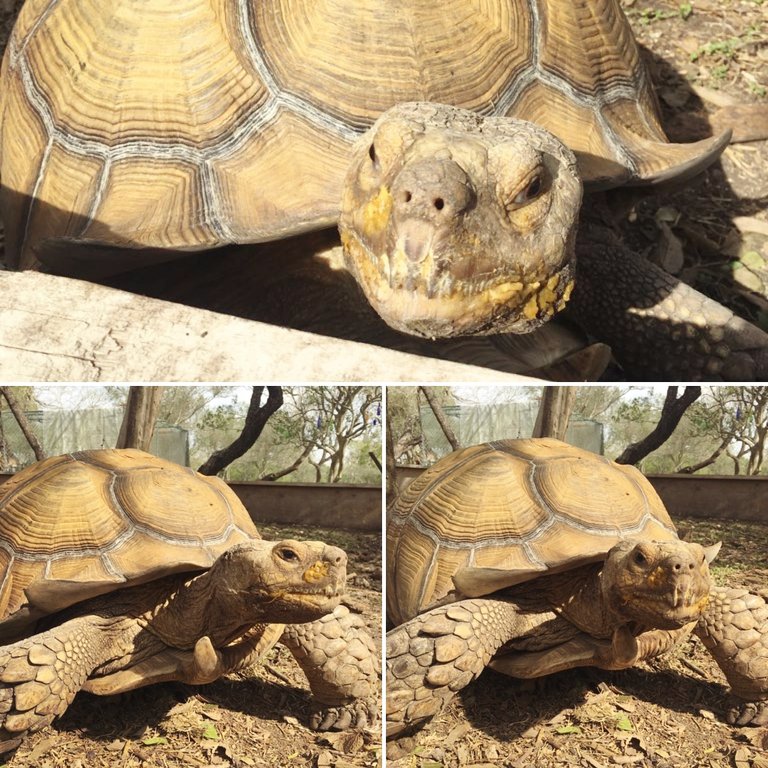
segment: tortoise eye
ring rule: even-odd
[[[634,562],[638,565],[642,566],[647,564],[647,558],[640,551],[636,551],[634,555]]]
[[[283,561],[290,562],[297,561],[299,558],[297,554],[293,549],[286,547],[279,549],[278,555]]]
[[[379,170],[380,165],[374,142],[369,146],[368,154],[370,159],[373,166],[374,170]]]
[[[522,205],[531,201],[536,198],[541,194],[543,187],[542,173],[537,173],[529,182],[524,189],[519,192],[512,201],[514,205]]]

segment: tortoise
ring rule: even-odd
[[[418,2],[271,0],[185,0],[170,14],[164,1],[28,0],[9,40],[0,80],[0,170],[7,264],[12,268],[40,268],[92,279],[228,244],[267,242],[339,224],[346,265],[379,315],[397,330],[430,338],[530,331],[563,309],[574,285],[576,236],[582,190],[686,180],[714,161],[728,142],[728,133],[691,144],[671,144],[663,133],[648,73],[618,0],[499,0],[483,4]],[[594,244],[591,233],[579,252],[578,286],[571,303],[595,335],[613,344],[640,373],[674,371],[674,376],[762,378],[768,335],[615,245]]]
[[[165,680],[201,684],[250,665],[279,641],[289,648],[308,677],[316,701],[310,724],[318,729],[362,727],[373,714],[378,673],[375,649],[361,619],[342,605],[347,559],[344,550],[315,541],[264,541],[235,493],[224,482],[135,449],[82,451],[43,460],[15,474],[0,489],[0,560],[3,574],[0,599],[0,752],[16,748],[27,732],[36,731],[64,712],[80,690],[107,696]]]
[[[638,470],[553,439],[520,439],[493,442],[462,449],[441,459],[410,483],[393,505],[387,531],[387,613],[395,627],[387,634],[387,737],[404,741],[488,666],[511,677],[534,678],[583,665],[618,670],[659,655],[694,632],[724,671],[732,689],[728,721],[739,724],[768,724],[768,606],[760,595],[741,587],[723,588],[712,585],[708,565],[720,549],[681,541],[665,507],[649,482]]]

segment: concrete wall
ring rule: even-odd
[[[747,477],[743,476],[685,475],[649,475],[648,478],[663,501],[672,517],[708,517],[729,520],[768,522],[768,476]],[[398,486],[403,487],[423,471],[422,467],[409,466],[397,468]]]
[[[231,487],[239,497],[257,524],[264,522],[280,524],[312,524],[325,527],[352,530],[379,531],[381,527],[381,488],[373,485],[277,483],[257,481],[248,483],[232,483]],[[4,482],[10,475],[0,473],[0,482]]]
[[[706,517],[728,520],[764,522],[768,523],[768,477],[764,476],[745,477],[741,476],[649,475],[648,477],[673,518],[677,516]]]
[[[381,506],[382,492],[379,486],[335,484],[309,484],[258,482],[231,484],[232,489],[236,492],[256,523],[265,522],[300,524],[313,524],[326,527],[353,530],[379,531],[381,527]]]

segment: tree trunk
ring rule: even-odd
[[[446,439],[454,451],[460,449],[460,444],[448,421],[447,417],[441,405],[432,394],[427,387],[422,386],[418,388],[424,395],[438,423],[441,428]]]
[[[127,402],[116,446],[118,448],[132,448],[144,451],[149,450],[155,426],[158,411],[164,387],[159,386],[130,386]]]
[[[678,387],[669,386],[658,424],[646,437],[636,443],[629,445],[616,460],[617,463],[626,464],[637,464],[650,453],[658,448],[671,436],[686,410],[701,394],[701,386],[687,386],[681,396],[677,397]]]
[[[543,390],[533,434],[533,438],[548,437],[564,440],[572,409],[575,401],[576,391],[575,387],[563,386],[545,386]]]
[[[283,404],[283,393],[281,387],[268,387],[268,398],[263,407],[259,405],[264,386],[254,386],[252,395],[242,432],[229,446],[213,453],[198,471],[206,475],[215,475],[246,452],[256,441],[265,427],[268,420]]]
[[[385,455],[386,467],[386,505],[393,503],[397,495],[397,472],[395,450],[395,442],[392,427],[392,420],[388,411],[385,421],[386,437],[386,451]]]
[[[21,430],[34,453],[37,461],[41,461],[46,458],[46,454],[42,446],[34,432],[30,423],[10,387],[0,387],[0,391],[7,402]]]

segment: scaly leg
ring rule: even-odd
[[[576,286],[568,306],[580,323],[599,340],[610,345],[616,357],[631,377],[652,380],[763,380],[768,378],[768,334],[735,315],[729,310],[642,258],[620,246],[594,242],[588,234],[583,236],[577,251],[577,273]]]
[[[0,648],[0,753],[15,748],[27,732],[39,730],[65,711],[94,669],[112,659],[124,654],[132,640],[130,622],[119,622],[92,616],[83,616],[68,621],[47,631]]]
[[[280,641],[290,650],[305,673],[318,706],[310,721],[311,727],[318,730],[363,728],[377,719],[379,708],[380,664],[374,641],[366,629],[361,617],[350,612],[346,606],[340,605],[333,612],[314,622],[286,626]]]
[[[694,630],[711,653],[723,671],[732,689],[732,705],[727,714],[728,722],[738,725],[768,725],[768,606],[762,596],[743,588],[717,588],[712,588],[708,607]]]
[[[113,671],[107,669],[105,674],[86,681],[83,686],[84,690],[97,695],[113,695],[160,682],[177,681],[192,685],[209,684],[224,675],[244,668],[254,663],[280,639],[284,624],[257,624],[241,637],[221,649],[215,648],[209,636],[205,635],[199,638],[191,650],[162,647],[144,660],[137,661],[126,668]]]
[[[484,598],[464,600],[428,611],[390,631],[387,636],[387,737],[391,738],[424,721],[441,711],[456,693],[477,678],[500,647],[506,643],[525,634],[538,624],[535,614],[521,614],[515,605],[507,601]]]
[[[632,634],[626,625],[620,625],[614,632],[610,641],[597,639],[583,633],[565,642],[542,651],[525,651],[499,656],[491,661],[489,666],[496,671],[514,677],[527,679],[545,676],[577,667],[594,666],[602,669],[615,670],[625,669],[634,665],[640,659],[644,649],[638,641],[641,639]]]

